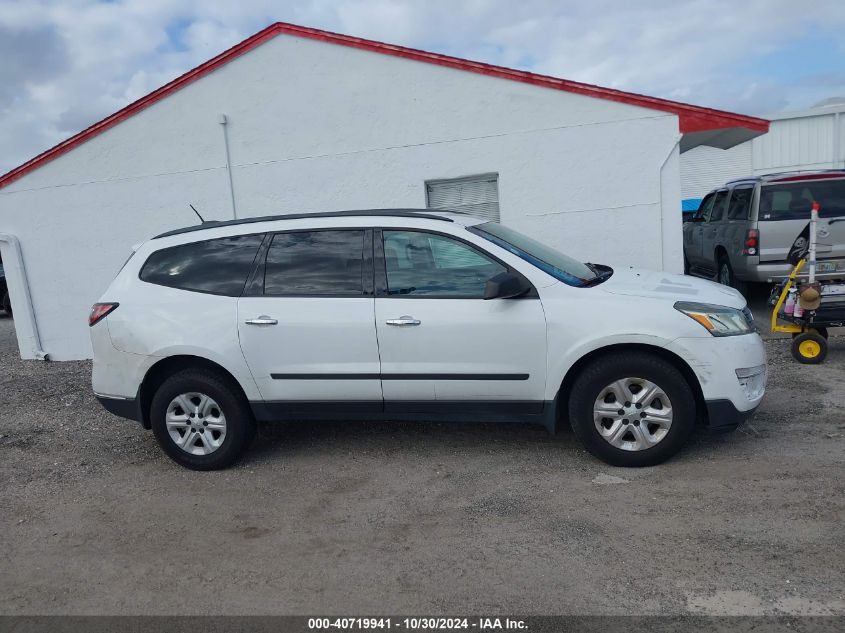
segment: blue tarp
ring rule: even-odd
[[[697,211],[701,203],[702,199],[698,198],[690,198],[682,200],[682,212],[692,212]]]

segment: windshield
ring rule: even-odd
[[[826,179],[799,182],[781,183],[765,185],[761,188],[759,219],[765,221],[790,220],[794,219],[809,220],[813,199],[820,203],[819,217],[824,218],[836,217],[845,215],[845,179],[830,180]]]
[[[467,227],[470,231],[494,243],[556,278],[563,282],[573,286],[583,286],[589,284],[599,277],[599,272],[589,265],[578,261],[546,245],[498,223],[489,222],[483,224]]]

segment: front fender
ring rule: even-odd
[[[666,349],[671,343],[673,339],[668,339],[657,335],[626,333],[627,334],[599,335],[579,340],[577,344],[567,348],[564,354],[549,354],[548,374],[546,400],[554,400],[568,372],[578,361],[590,354],[604,348],[621,345],[638,345]]]

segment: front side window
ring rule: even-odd
[[[713,206],[715,199],[716,195],[712,193],[705,197],[695,215],[696,221],[706,221],[708,218]]]
[[[146,282],[179,289],[236,297],[242,294],[246,281],[253,267],[254,260],[263,239],[263,234],[236,236],[208,240],[166,248],[152,253],[141,269],[140,278]]]
[[[364,294],[363,286],[364,230],[317,230],[279,233],[274,236],[268,251],[265,266],[264,295],[359,296]]]
[[[437,234],[415,231],[384,231],[383,238],[385,266],[387,278],[387,293],[391,296],[413,296],[482,298],[488,280],[500,273],[507,271],[506,267],[465,243]]]

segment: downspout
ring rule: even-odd
[[[664,252],[665,248],[664,243],[664,221],[663,188],[663,171],[667,163],[674,153],[684,134],[678,133],[666,156],[662,162],[659,171],[660,226],[660,270],[664,271],[665,259]],[[681,208],[675,210],[680,216]],[[678,186],[680,190],[681,184],[679,180]]]
[[[841,121],[841,114],[838,110],[834,115],[833,153],[833,158],[832,167],[839,170],[842,159],[841,150],[841,140],[842,136]]]
[[[4,257],[4,266],[7,284],[11,298],[15,299],[13,303],[15,324],[19,342],[28,341],[34,357],[39,360],[49,360],[48,355],[42,348],[34,311],[21,249],[19,241],[14,235],[0,233],[0,244],[7,244],[11,252],[12,258]]]
[[[224,114],[220,114],[218,121],[222,126],[225,154],[226,166],[228,178],[230,196],[233,219],[237,219],[237,215],[233,182],[233,178],[230,157],[230,153],[227,128],[228,122],[227,116]]]

